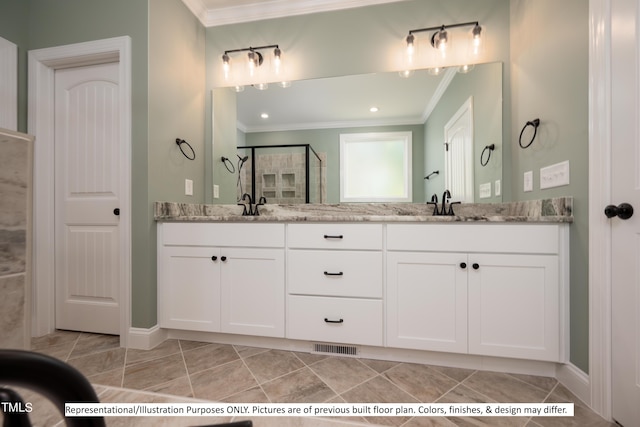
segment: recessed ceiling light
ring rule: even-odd
[[[369,111],[373,113],[374,113],[379,111],[379,108],[374,106],[370,108]]]
[[[261,118],[265,119],[269,118],[269,114],[267,113],[262,113],[261,116]]]

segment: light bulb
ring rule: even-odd
[[[407,45],[407,53],[410,57],[414,54],[415,50],[414,41],[415,41],[415,37],[413,34],[409,34],[406,39]]]
[[[277,75],[280,71],[281,65],[281,51],[277,46],[274,50],[274,64],[275,72]]]
[[[223,68],[224,76],[225,80],[228,80],[229,76],[230,68],[230,60],[229,56],[225,53],[222,57],[223,63]]]

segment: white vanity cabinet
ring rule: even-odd
[[[389,224],[387,228],[387,346],[561,362],[566,356],[563,349],[568,279],[568,227],[557,224],[464,224]]]
[[[328,224],[289,224],[287,230],[287,338],[338,343],[359,344],[381,346],[383,342],[383,224],[364,224],[332,223]]]
[[[285,296],[284,271],[284,224],[208,223],[159,223],[158,228],[158,312],[160,327],[200,331],[219,332],[275,337],[284,337]]]

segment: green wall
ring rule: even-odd
[[[589,122],[588,113],[588,6],[588,0],[511,0],[511,49],[512,155],[511,159],[513,200],[530,200],[559,196],[572,196],[574,200],[574,222],[571,227],[571,296],[570,300],[571,332],[571,362],[584,371],[588,372],[589,333],[588,322],[588,135]],[[566,160],[570,161],[570,185],[540,191],[539,184],[540,168]],[[521,149],[517,143],[523,124],[538,117],[541,122],[536,139],[528,149]],[[533,170],[534,192],[523,193],[523,172]]]

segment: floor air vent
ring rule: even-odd
[[[357,356],[357,347],[350,345],[340,345],[330,344],[314,343],[313,353],[317,353],[337,355],[344,356]]]

